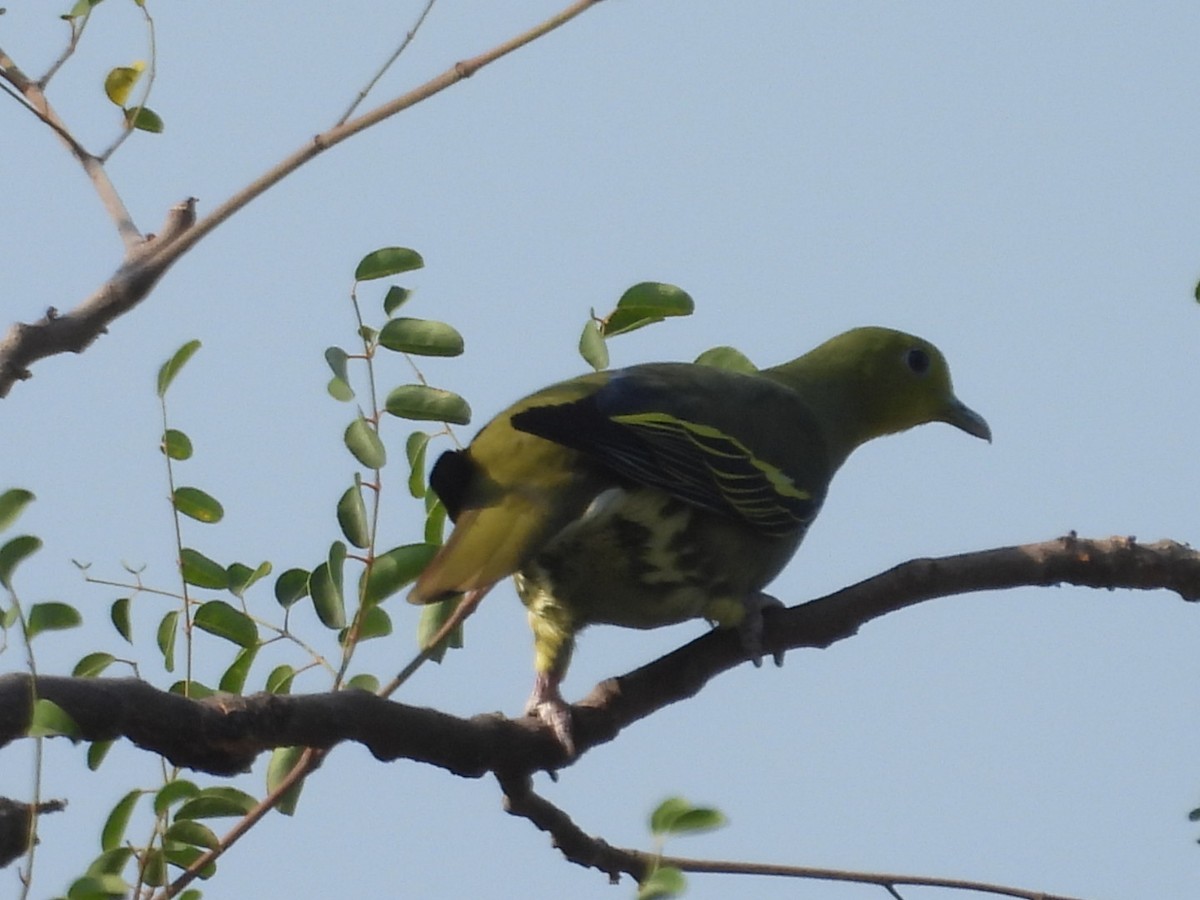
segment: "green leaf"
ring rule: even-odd
[[[426,494],[425,475],[425,463],[427,447],[431,439],[429,434],[419,431],[415,431],[408,436],[405,447],[406,455],[410,468],[408,487],[411,495],[415,498],[421,498]]]
[[[310,573],[306,570],[299,568],[293,568],[285,571],[277,578],[274,589],[276,599],[281,607],[288,608],[301,599],[308,595],[309,589]]]
[[[438,357],[453,357],[464,353],[464,340],[461,334],[449,324],[438,321],[416,318],[395,318],[387,322],[379,333],[379,344],[389,350],[416,355]]]
[[[195,612],[193,620],[195,626],[209,633],[234,643],[244,648],[256,647],[259,640],[257,626],[248,615],[222,600],[212,600],[202,604]]]
[[[248,588],[258,581],[270,574],[273,568],[269,561],[264,561],[252,570],[247,566],[241,563],[232,563],[227,568],[228,590],[237,597],[241,599]]]
[[[661,867],[655,869],[639,886],[636,900],[663,900],[683,894],[686,889],[686,880],[681,870],[674,867]]]
[[[338,346],[326,348],[325,358],[333,373],[333,377],[327,386],[327,391],[336,399],[346,403],[354,398],[354,392],[350,385],[347,366],[348,356],[346,352]]]
[[[108,816],[102,829],[101,838],[101,850],[106,851],[115,850],[123,844],[126,829],[130,820],[134,807],[142,794],[142,790],[132,790],[123,796],[112,809]]]
[[[268,674],[265,684],[265,690],[270,693],[279,694],[286,694],[290,692],[291,686],[296,673],[293,666],[285,664],[281,664],[275,668]]]
[[[392,286],[388,290],[384,298],[383,307],[385,314],[390,317],[396,310],[408,300],[412,293],[410,290],[396,286]]]
[[[332,576],[329,563],[323,562],[314,569],[309,579],[309,589],[318,618],[326,627],[339,630],[346,626],[344,599],[339,586]]]
[[[244,816],[256,806],[258,801],[246,792],[225,785],[202,789],[197,796],[185,802],[176,813],[176,820]]]
[[[89,864],[86,874],[92,876],[117,875],[122,871],[132,855],[132,848],[125,846],[121,846],[108,851],[104,851]]]
[[[175,508],[181,513],[200,522],[208,524],[215,524],[223,518],[223,507],[215,498],[198,488],[184,486],[175,489],[173,500]]]
[[[709,807],[697,807],[680,797],[672,797],[663,801],[652,813],[650,819],[650,830],[656,835],[696,833],[715,829],[726,825],[726,819],[720,811]]]
[[[355,484],[348,488],[337,504],[336,517],[344,535],[353,546],[366,549],[370,543],[370,534],[369,521],[366,506],[362,496],[359,475],[355,474]]]
[[[14,570],[23,560],[42,547],[42,541],[35,536],[23,535],[11,539],[0,548],[0,584],[11,590],[12,586],[11,581]]]
[[[707,349],[696,358],[695,363],[701,365],[744,374],[757,374],[759,370],[750,359],[735,348],[727,346],[721,346]]]
[[[81,658],[72,671],[72,677],[87,678],[99,676],[110,665],[115,661],[115,657],[111,654],[104,652],[93,652]]]
[[[375,676],[365,673],[351,677],[347,682],[345,686],[349,689],[359,690],[371,693],[378,693],[380,687],[378,679]]]
[[[604,337],[613,337],[663,320],[668,317],[690,315],[694,310],[694,302],[686,292],[676,286],[657,282],[642,282],[628,289],[619,300],[615,310],[604,322],[601,332]]]
[[[305,751],[304,747],[280,747],[273,751],[268,765],[267,776],[267,790],[272,793],[291,772],[299,762]],[[303,778],[288,790],[275,807],[278,812],[290,816],[294,814],[304,782]]]
[[[30,491],[22,489],[9,489],[0,495],[0,531],[4,530],[14,522],[27,505],[35,499],[35,495]]]
[[[199,848],[173,843],[164,851],[167,861],[178,869],[193,869],[204,854]],[[200,879],[206,880],[212,877],[216,872],[216,861],[211,861],[197,869],[197,874]],[[203,893],[198,889],[188,889],[178,895],[178,900],[201,900]]]
[[[182,820],[172,823],[165,832],[165,840],[213,850],[219,846],[220,840],[213,831],[201,823],[193,820]]]
[[[31,639],[38,634],[47,631],[64,630],[76,627],[82,624],[82,618],[79,612],[72,606],[59,602],[45,602],[35,604],[30,608],[27,621],[28,637]]]
[[[127,642],[132,644],[132,631],[130,610],[131,602],[129,597],[117,599],[112,605],[110,611],[110,618],[115,629]]]
[[[422,611],[418,626],[418,647],[425,648],[454,612],[463,597],[459,595],[442,601],[426,605]],[[460,649],[463,645],[463,630],[461,623],[432,650],[428,657],[435,663],[440,663],[448,649]]]
[[[106,741],[94,741],[89,745],[86,756],[86,762],[89,770],[94,771],[98,769],[109,751],[115,742],[115,740],[108,740]]]
[[[163,656],[165,670],[171,673],[174,669],[174,651],[177,635],[177,623],[179,615],[179,610],[172,610],[165,614],[159,625],[156,636],[157,644]]]
[[[114,900],[119,900],[127,896],[131,888],[119,874],[86,875],[75,880],[71,884],[67,894],[67,900],[105,900],[110,897]],[[77,7],[87,0],[81,0]]]
[[[584,360],[595,370],[599,371],[607,368],[610,360],[606,342],[598,324],[595,319],[589,318],[584,327],[580,339],[578,349]]]
[[[65,736],[70,738],[74,741],[79,739],[80,733],[79,727],[71,716],[61,707],[52,701],[41,697],[34,704],[30,727],[27,732],[27,737]]]
[[[355,272],[355,281],[373,280],[421,268],[425,264],[420,255],[414,250],[398,247],[387,247],[369,253],[359,263]]]
[[[397,387],[390,392],[385,402],[386,411],[395,416],[416,420],[446,422],[452,424],[465,425],[469,423],[471,414],[470,407],[462,397],[452,392],[419,384],[405,384]]]
[[[222,675],[218,685],[218,690],[231,694],[242,694],[249,671],[256,657],[259,647],[257,646],[247,647],[238,653],[233,662]]]
[[[172,684],[169,688],[169,692],[179,696],[187,697],[194,700],[201,700],[213,696],[214,690],[200,682],[193,680],[189,681],[185,680],[181,680]]]
[[[150,133],[162,133],[165,127],[163,121],[159,115],[147,107],[143,106],[137,110],[125,110],[125,117],[127,126]]]
[[[671,834],[694,834],[714,830],[727,824],[727,819],[720,811],[714,808],[702,807],[695,807],[682,812],[672,823]]]
[[[649,823],[651,833],[655,835],[663,835],[671,833],[671,827],[678,816],[692,808],[690,803],[681,797],[675,796],[663,800],[651,813]]]
[[[189,548],[183,548],[180,555],[181,571],[184,581],[194,586],[219,590],[227,589],[229,582],[229,577],[226,568],[193,549]]]
[[[162,850],[153,848],[143,851],[140,860],[140,877],[144,884],[155,886],[160,886],[166,884],[166,866],[165,855]]]
[[[440,499],[429,508],[427,513],[424,528],[424,539],[429,544],[439,546],[443,543],[443,537],[447,516],[447,511]]]
[[[164,815],[171,807],[188,800],[198,795],[200,791],[199,787],[191,781],[181,778],[177,778],[168,782],[155,793],[153,801],[154,812],[158,815]]]
[[[390,617],[384,610],[377,606],[369,606],[362,614],[354,640],[360,642],[374,638],[387,636],[392,633],[392,623]],[[339,644],[345,645],[350,636],[350,629],[346,628],[339,636]]]
[[[343,381],[335,376],[327,383],[327,391],[331,397],[341,402],[348,402],[354,399],[355,394],[348,382]]]
[[[139,60],[128,66],[115,67],[109,71],[105,78],[104,85],[105,94],[114,105],[124,107],[128,100],[133,88],[136,84],[145,68],[145,63]]]
[[[341,348],[336,346],[332,346],[325,349],[324,356],[326,361],[335,377],[345,382],[349,383],[348,368],[348,354]]]
[[[201,346],[201,341],[193,340],[182,345],[169,360],[163,364],[159,371],[157,381],[157,396],[163,397],[174,379],[181,369]]]
[[[344,434],[345,444],[357,461],[368,469],[381,469],[386,463],[386,451],[376,429],[360,415],[348,425]]]
[[[188,436],[182,431],[175,429],[167,429],[164,433],[160,447],[163,453],[173,460],[182,461],[189,459],[193,454],[193,446]]]
[[[366,586],[364,594],[364,602],[373,605],[381,602],[415,580],[439,549],[436,545],[421,543],[399,546],[375,557],[368,571]]]

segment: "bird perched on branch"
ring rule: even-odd
[[[917,337],[881,327],[863,327],[841,334],[793,361],[751,375],[686,363],[654,363],[583,375],[525,397],[490,421],[467,448],[442,454],[429,479],[455,523],[453,533],[417,581],[409,601],[428,604],[461,593],[476,601],[501,579],[513,574],[534,634],[536,680],[526,709],[549,725],[568,753],[573,754],[570,711],[559,690],[579,631],[593,622],[647,629],[699,617],[740,631],[750,656],[761,656],[761,610],[778,602],[762,591],[794,554],[824,500],[830,480],[852,450],[873,438],[939,420],[990,442],[988,423],[954,396],[946,359],[933,345]]]

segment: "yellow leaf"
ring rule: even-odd
[[[124,107],[132,90],[146,66],[145,61],[136,61],[130,66],[115,67],[106,76],[104,86],[107,97],[117,106]]]

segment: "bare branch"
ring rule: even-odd
[[[171,208],[162,231],[157,237],[152,237],[129,253],[121,267],[100,289],[69,313],[61,314],[51,306],[42,318],[33,323],[14,323],[0,342],[0,398],[5,397],[14,383],[32,376],[28,366],[45,357],[66,352],[81,352],[106,330],[109,323],[132,308],[146,296],[166,270],[166,265],[156,265],[154,252],[158,247],[169,245],[186,233],[195,217],[195,198],[190,198]],[[96,167],[103,172],[97,161]]]
[[[732,861],[718,861],[665,856],[659,859],[660,865],[671,866],[690,872],[720,874],[772,876],[878,885],[898,896],[896,886],[916,886],[978,892],[1025,900],[1082,900],[1078,898],[1010,886],[964,879],[889,873],[875,873],[814,867],[751,863]]]
[[[142,236],[111,181],[100,159],[85,149],[61,120],[46,97],[41,84],[31,80],[4,51],[0,49],[0,78],[13,85],[25,102],[24,106],[57,134],[83,168],[115,226],[128,252],[133,250],[142,240]],[[0,351],[0,397],[5,396],[12,382],[5,382],[6,361]]]
[[[645,879],[655,866],[668,866],[695,873],[773,876],[877,885],[897,896],[896,886],[902,885],[973,891],[1026,900],[1080,900],[1076,898],[991,883],[931,876],[863,872],[814,867],[708,860],[654,855],[631,849],[614,847],[602,839],[587,834],[562,810],[534,792],[529,774],[497,776],[504,794],[504,811],[528,820],[551,837],[553,844],[569,862],[606,873],[611,883],[617,883],[621,874],[627,874],[639,882]]]
[[[426,4],[418,16],[415,22],[396,49],[364,87],[360,90],[355,99],[338,119],[336,124],[340,125],[346,122],[382,77],[403,53],[415,38],[417,34],[431,10],[436,0],[427,0]]]
[[[601,0],[578,0],[545,21],[486,52],[456,64],[424,84],[360,116],[320,134],[217,207],[174,240],[159,239],[129,251],[120,268],[98,291],[69,313],[44,317],[33,324],[15,323],[0,343],[0,398],[6,397],[16,382],[32,377],[30,365],[48,356],[69,351],[81,352],[106,330],[109,323],[143,301],[164,273],[203,237],[291,173],[327,149],[473,75],[476,71],[562,26]],[[104,198],[101,183],[111,188],[101,162],[68,137],[66,130],[56,127],[89,173]],[[31,89],[45,108],[38,116],[54,127],[53,113],[35,85]],[[0,76],[13,80],[5,65],[12,62],[0,52]],[[111,197],[119,203],[114,190]],[[40,108],[30,99],[35,110]]]

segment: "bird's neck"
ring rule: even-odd
[[[819,349],[788,363],[762,370],[762,374],[795,390],[815,414],[822,426],[827,444],[836,467],[857,447],[876,437],[904,428],[891,422],[886,410],[880,407],[880,398],[869,392],[861,365],[861,357],[854,358],[834,353],[821,353]]]

